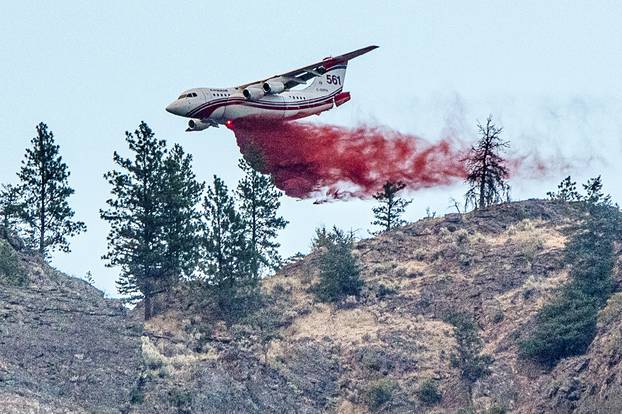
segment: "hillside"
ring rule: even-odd
[[[357,243],[355,253],[362,265],[365,287],[362,296],[337,306],[317,303],[308,288],[318,279],[317,257],[314,253],[286,267],[261,285],[266,297],[264,307],[231,324],[220,320],[202,309],[189,292],[179,292],[175,307],[142,325],[136,315],[82,281],[62,275],[23,252],[17,253],[30,278],[27,287],[0,287],[0,405],[6,412],[27,413],[89,412],[160,413],[333,413],[456,413],[472,404],[477,412],[550,413],[617,413],[622,411],[622,293],[614,294],[599,316],[598,335],[585,355],[564,360],[551,371],[518,357],[517,340],[532,323],[534,314],[569,276],[562,262],[562,249],[582,213],[568,205],[534,200],[501,205],[465,215],[451,214],[441,218],[426,219]],[[483,344],[483,353],[491,355],[490,373],[468,388],[453,361],[458,346],[455,327],[443,321],[455,312],[473,317]],[[423,403],[420,391],[426,380],[434,380],[443,396],[437,404]],[[620,271],[616,268],[616,284],[620,286]]]

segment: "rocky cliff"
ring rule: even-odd
[[[618,413],[622,411],[622,293],[614,294],[599,316],[597,336],[585,355],[567,359],[550,370],[518,357],[518,339],[534,322],[535,313],[569,277],[561,258],[564,245],[583,215],[570,205],[538,201],[527,201],[502,205],[474,213],[427,219],[358,243],[354,251],[361,264],[365,286],[362,295],[338,305],[318,304],[308,289],[318,280],[317,255],[311,254],[263,281],[264,305],[233,322],[223,322],[181,292],[176,305],[143,325],[115,300],[106,299],[87,283],[61,275],[24,253],[17,253],[28,271],[29,283],[24,287],[0,287],[0,412],[252,413],[364,413],[371,412],[394,413],[502,413]],[[489,355],[488,374],[467,384],[454,360],[460,351],[456,328],[447,322],[447,315],[459,313],[471,318],[482,341],[481,354]],[[616,268],[616,286],[620,285],[620,271]]]

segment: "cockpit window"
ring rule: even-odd
[[[183,94],[181,95],[177,98],[178,100],[181,99],[193,97],[197,97],[197,94],[195,93],[186,93],[188,94]]]

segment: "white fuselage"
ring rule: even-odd
[[[342,92],[345,73],[345,65],[337,65],[315,79],[313,83],[304,89],[292,89],[273,94],[266,93],[256,97],[245,97],[241,88],[195,88],[183,92],[179,98],[166,107],[166,111],[187,118],[191,118],[189,130],[198,130],[221,124],[229,125],[232,121],[242,118],[259,118],[269,120],[289,120],[302,118],[328,110],[349,100],[350,96],[348,92]]]

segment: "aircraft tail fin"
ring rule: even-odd
[[[344,84],[346,71],[349,60],[359,56],[377,48],[377,46],[370,46],[338,56],[325,58],[322,63],[323,73],[315,78],[311,85],[307,88],[314,92],[324,93],[328,92],[330,93],[342,89]]]
[[[316,77],[307,89],[313,92],[320,93],[331,93],[337,90],[341,90],[344,84],[347,66],[347,61],[325,66],[326,71],[321,75]]]

